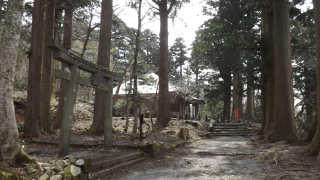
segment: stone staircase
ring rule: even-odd
[[[247,126],[249,126],[245,123],[216,123],[218,124],[213,124],[212,127],[210,127],[209,131],[215,136],[248,136],[248,131]]]
[[[141,162],[147,159],[148,158],[144,156],[143,152],[138,152],[136,153],[129,154],[127,155],[122,157],[118,157],[113,159],[107,160],[102,160],[92,163],[92,172],[89,178],[90,179],[94,180],[97,179],[110,175],[120,170],[133,165],[134,164]]]

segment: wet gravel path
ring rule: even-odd
[[[248,137],[216,137],[215,139],[211,139],[198,141],[191,144],[186,147],[177,149],[172,152],[166,154],[152,163],[151,163],[139,170],[132,172],[132,174],[115,178],[113,179],[143,180],[152,179],[160,180],[177,179],[193,179],[197,180],[210,179],[222,179],[226,180],[233,179],[231,180],[240,179],[265,179],[268,175],[264,169],[260,168],[258,155],[248,141]]]

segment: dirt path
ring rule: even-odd
[[[277,162],[277,156],[273,156],[268,152],[279,149],[286,145],[282,142],[273,144],[271,149],[267,147],[271,144],[263,144],[259,146],[250,143],[250,139],[245,137],[216,137],[215,139],[201,140],[193,143],[185,147],[179,148],[156,159],[150,160],[141,165],[123,172],[114,175],[111,179],[149,180],[152,179],[160,180],[183,179],[195,179],[200,180],[209,179],[238,180],[248,179],[252,180],[279,179],[319,179],[319,167],[316,161],[311,164],[300,162],[294,157],[296,164],[305,165],[304,167],[298,167],[293,164],[293,160],[286,163],[279,157]],[[297,146],[301,151],[303,147]],[[307,165],[309,169],[305,167]]]

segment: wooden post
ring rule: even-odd
[[[77,74],[78,66],[76,65],[69,65],[67,70],[67,68],[66,67],[67,72],[68,70],[71,72],[69,72],[71,76],[69,81],[67,81],[66,90],[64,100],[64,106],[62,116],[61,132],[60,139],[59,150],[58,157],[60,158],[64,157],[69,154],[70,145],[71,141],[71,129],[73,116],[74,100],[75,89],[77,80]]]
[[[238,108],[236,108],[234,109],[235,119],[238,119]]]
[[[107,92],[106,91],[105,108],[105,113],[104,130],[104,149],[107,150],[111,150],[112,148],[112,117],[113,97],[113,79],[106,79],[106,82],[109,88]]]

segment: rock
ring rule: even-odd
[[[205,137],[206,135],[206,139],[207,137],[208,139],[212,138],[212,137],[211,133],[206,133]]]
[[[56,163],[56,165],[61,167],[64,168],[68,165],[66,161],[67,160],[58,160]]]
[[[63,172],[63,168],[60,166],[55,166],[55,168],[54,166],[52,170],[57,173],[61,172],[62,170]]]
[[[82,167],[82,171],[86,173],[92,172],[92,166],[91,159],[90,158],[86,158],[85,160],[84,158],[84,163]]]
[[[177,136],[182,139],[186,140],[190,139],[189,128],[181,128]]]
[[[70,156],[69,159],[70,164],[75,164],[76,160],[77,160],[76,157],[72,156]]]
[[[65,160],[69,159],[69,155],[68,155],[64,157],[63,160]]]
[[[46,171],[52,169],[49,167],[43,167],[43,170]]]
[[[87,173],[81,173],[79,176],[79,180],[85,180],[89,179],[89,174]]]
[[[70,170],[71,174],[74,176],[78,176],[81,172],[81,168],[77,166],[71,165]]]
[[[63,171],[60,172],[56,175],[61,175],[64,180],[66,177],[66,173]]]
[[[83,166],[84,164],[84,160],[82,159],[80,159],[76,161],[75,164],[75,165],[79,166]]]
[[[26,169],[27,173],[30,174],[35,174],[33,173],[37,172],[37,170],[29,166],[27,166]]]
[[[64,179],[71,180],[73,179],[73,175],[72,175],[70,170],[71,168],[71,166],[67,166],[69,167],[64,168],[65,175]]]
[[[62,176],[60,175],[55,175],[51,177],[50,176],[50,180],[61,180],[62,178]]]
[[[46,171],[45,174],[46,174],[50,177],[56,174],[55,173],[55,172],[50,169]]]
[[[47,174],[43,174],[43,175],[39,177],[39,180],[45,180],[49,179],[49,176]]]
[[[151,157],[155,157],[159,155],[162,152],[166,150],[167,149],[163,146],[159,145],[156,143],[153,144],[141,145],[138,146],[138,150],[139,149],[150,155]]]

